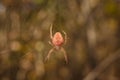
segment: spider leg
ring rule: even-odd
[[[52,42],[48,41],[48,43],[52,46],[53,46]]]
[[[53,38],[52,29],[52,23],[50,26],[50,38],[52,39]]]
[[[63,52],[66,63],[68,63],[68,60],[66,52],[64,48],[62,46],[61,51]]]
[[[51,48],[53,49],[50,49],[48,53],[46,58],[45,59],[45,63],[48,59],[49,60],[51,54],[54,50],[56,48]]]
[[[61,31],[64,33],[65,37],[65,43],[64,44],[68,43],[67,42],[67,33],[65,31]]]

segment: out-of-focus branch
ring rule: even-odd
[[[96,31],[95,27],[96,27],[94,20],[92,17],[90,17],[88,24],[87,22],[86,34],[85,32],[86,36],[86,42],[87,50],[88,60],[90,61],[88,61],[90,64],[92,69],[96,67],[97,62],[96,61],[97,57],[96,59],[96,53],[95,48],[97,40],[96,35],[97,34]]]
[[[92,70],[93,69],[97,66],[96,65],[97,61],[96,63],[96,57],[95,52],[96,54],[95,50],[95,46],[97,41],[96,40],[96,31],[95,26],[96,28],[95,23],[95,22],[92,15],[91,15],[93,11],[99,4],[100,0],[90,0],[86,1],[88,0],[83,0],[80,7],[81,11],[80,9],[79,15],[77,21],[78,19],[78,24],[79,24],[86,27],[84,27],[85,29],[85,35],[86,33],[85,37],[86,43],[85,42],[86,46],[88,59],[88,63],[90,64]]]
[[[120,50],[116,51],[118,52],[112,53],[110,54],[112,55],[110,55],[104,60],[92,71],[82,80],[94,80],[104,71],[106,71],[104,70],[108,67],[114,62],[118,59],[120,58]]]
[[[77,20],[78,20],[78,23],[82,24],[80,23],[85,24],[86,23],[90,14],[95,7],[99,4],[100,0],[83,0],[81,4],[80,9],[81,9]]]

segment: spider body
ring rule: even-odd
[[[48,60],[49,60],[49,58],[52,52],[56,49],[57,50],[61,50],[59,51],[63,52],[65,58],[66,64],[68,62],[67,57],[67,56],[66,52],[62,46],[64,44],[66,44],[67,40],[67,36],[65,32],[63,30],[63,32],[65,36],[64,39],[61,33],[60,32],[56,32],[53,36],[52,31],[52,25],[51,25],[50,29],[50,33],[51,43],[49,40],[49,44],[53,46],[52,50],[51,48],[50,51],[49,51],[47,56],[45,60],[45,61]]]
[[[64,41],[62,34],[60,32],[56,32],[53,37],[52,39],[52,43],[54,46],[58,46],[58,47],[63,45]]]

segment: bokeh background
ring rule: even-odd
[[[120,50],[120,0],[0,0],[0,80],[120,80]],[[68,58],[68,64],[65,63],[64,57],[62,52],[58,51],[54,51],[50,57],[50,60],[46,62],[44,60],[47,54],[52,47],[48,42],[50,39],[49,29],[51,24],[53,25],[53,33],[64,30],[67,34],[68,38],[67,40],[67,44],[63,46],[67,52]]]

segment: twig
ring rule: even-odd
[[[82,80],[95,80],[102,72],[114,62],[118,59],[120,58],[120,50],[116,51],[118,52],[113,53],[112,52],[110,56],[109,56],[104,60],[91,72]]]

